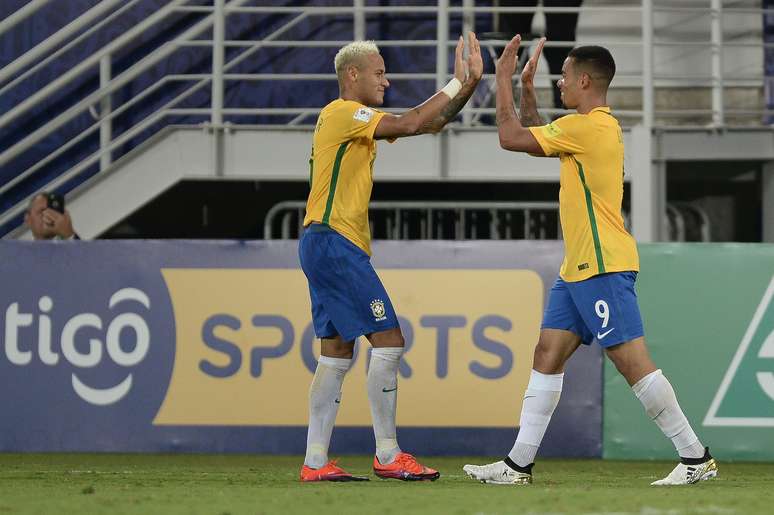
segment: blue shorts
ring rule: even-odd
[[[617,272],[603,274],[578,282],[567,282],[558,277],[551,289],[541,328],[568,330],[580,336],[584,344],[588,345],[595,340],[603,347],[609,347],[635,339],[644,335],[643,327],[634,286],[637,276],[637,272]]]
[[[347,239],[326,225],[313,223],[305,231],[299,242],[299,256],[302,268],[308,280],[315,334],[319,338],[332,338],[338,335],[346,341],[353,341],[359,336],[400,327],[391,302],[366,253]]]

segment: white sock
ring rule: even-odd
[[[397,443],[396,426],[397,376],[400,359],[404,351],[404,347],[383,347],[373,349],[369,366],[367,381],[368,394],[373,423],[376,445],[376,456],[381,464],[390,464],[401,451]]]
[[[645,376],[632,386],[632,390],[643,405],[647,414],[657,425],[666,437],[670,438],[680,456],[686,458],[700,458],[704,456],[704,447],[690,425],[679,405],[673,388],[660,369]]]
[[[351,359],[337,358],[322,356],[319,359],[309,393],[309,421],[306,452],[304,464],[312,468],[320,468],[328,462],[328,449],[333,428],[341,400],[341,389],[344,378],[351,364]]]
[[[516,441],[508,456],[511,460],[521,467],[525,467],[534,462],[535,457],[553,413],[559,401],[563,383],[563,373],[557,374],[544,374],[532,369],[529,382],[524,397],[520,420],[520,427]]]

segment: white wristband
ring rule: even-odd
[[[445,94],[451,99],[455,98],[457,94],[461,91],[462,87],[462,83],[454,76],[440,91]]]

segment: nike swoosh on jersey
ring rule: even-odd
[[[613,331],[616,328],[611,328],[611,329],[603,333],[597,333],[597,339],[600,340],[601,340],[606,337],[609,333]]]
[[[397,390],[397,386],[391,389],[384,388],[381,390],[385,393],[391,392]]]

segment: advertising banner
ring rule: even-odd
[[[700,439],[719,459],[774,460],[774,278],[774,244],[652,244],[640,246],[641,268],[637,284],[645,328],[645,337],[655,362],[673,385],[682,408]],[[648,417],[622,377],[608,364],[605,369],[604,456],[608,458],[643,459],[673,459],[676,450]]]
[[[0,422],[0,451],[154,451],[303,453],[305,443],[308,392],[320,347],[312,330],[307,282],[298,265],[296,242],[208,242],[98,241],[45,244],[30,242],[0,242],[0,306],[2,310],[0,380],[3,416]],[[563,250],[560,242],[376,242],[373,261],[397,311],[407,347],[399,371],[398,423],[401,446],[421,454],[504,454],[512,446],[547,293],[556,276]],[[540,452],[550,456],[601,456],[601,351],[591,346],[580,350],[570,363],[563,396]],[[345,385],[330,452],[371,453],[374,445],[365,383],[370,345],[361,337]]]

